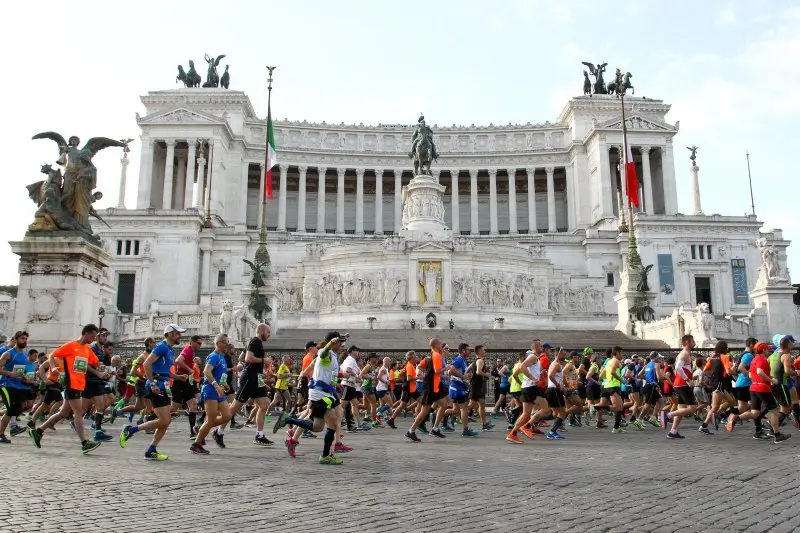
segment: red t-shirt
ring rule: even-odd
[[[178,365],[176,365],[176,374],[183,375],[193,374],[194,360],[195,353],[191,345],[187,345],[180,351],[180,356],[183,356],[184,363],[193,371],[191,372],[187,371]]]
[[[750,389],[751,392],[767,393],[772,393],[771,382],[772,381],[763,379],[758,373],[758,369],[763,370],[766,375],[770,377],[770,366],[768,360],[761,354],[757,354],[752,361],[749,368],[750,377],[752,382]]]
[[[548,385],[548,372],[550,364],[550,361],[547,356],[546,353],[542,353],[539,357],[539,361],[541,369],[540,377],[537,386],[543,389],[546,389]]]

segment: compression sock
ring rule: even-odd
[[[779,428],[783,424],[787,417],[787,416],[785,413],[781,412],[779,414],[779,420],[778,424]]]
[[[621,424],[622,416],[622,411],[617,411],[616,413],[615,411],[615,416],[614,429],[619,429]]]
[[[329,456],[331,452],[331,448],[334,442],[335,438],[335,431],[329,428],[327,428],[324,436],[324,440],[323,457]]]
[[[197,416],[195,412],[189,412],[188,414],[188,418],[190,429],[190,433],[194,434],[196,423]]]
[[[754,419],[753,420],[755,428],[755,433],[757,434],[761,432],[762,430],[762,424],[761,419],[762,418],[758,417]]]
[[[552,433],[557,433],[563,424],[563,419],[559,417],[556,417],[552,427],[551,430]]]
[[[101,424],[102,426],[103,418],[103,414],[102,412],[98,413],[96,412],[94,417],[95,419],[95,430],[99,432],[100,431],[102,431]]]
[[[297,426],[304,429],[304,430],[311,431],[313,427],[313,422],[308,419],[304,419],[293,417],[287,417],[287,423],[291,425]]]

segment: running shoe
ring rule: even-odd
[[[714,433],[710,431],[710,429],[706,427],[702,427],[702,425],[698,430],[699,432],[704,434],[707,435],[713,435]]]
[[[408,431],[404,434],[405,438],[413,442],[421,442],[421,440],[416,434],[416,433],[409,431]]]
[[[654,427],[660,427],[658,420],[651,416],[647,419],[648,424],[649,423]]]
[[[94,439],[97,442],[106,442],[114,439],[112,436],[105,433],[101,430],[95,432]]]
[[[535,434],[542,435],[546,434],[545,433],[535,425],[531,428],[531,432]]]
[[[11,440],[4,434],[0,434],[0,443],[5,444],[10,444],[11,442]]]
[[[158,451],[153,451],[149,452],[145,452],[144,458],[148,460],[163,461],[168,460],[168,455],[159,453]]]
[[[777,444],[784,441],[789,439],[791,436],[790,434],[782,433],[775,435],[775,437],[773,443]]]
[[[29,429],[29,436],[37,448],[41,448],[41,439],[43,434],[42,430],[37,428]]]
[[[420,433],[425,434],[429,434],[429,432],[425,425],[424,424],[417,428]]]
[[[598,429],[604,429],[608,427],[607,424],[603,423],[598,421],[595,427]]]
[[[112,407],[111,411],[111,415],[109,421],[110,424],[114,424],[115,421],[118,415],[118,413],[117,409]]]
[[[482,431],[485,432],[489,432],[493,430],[494,426],[493,424],[489,423],[482,425]]]
[[[354,426],[351,426],[346,428],[346,433],[354,433],[358,431],[358,428]]]
[[[188,437],[189,440],[192,441],[196,440],[197,434],[195,433],[191,433]]]
[[[86,455],[101,445],[101,442],[93,441],[86,441],[82,446],[82,454]]]
[[[558,433],[548,432],[546,436],[547,439],[554,440],[563,440],[566,438]]]
[[[477,436],[477,432],[474,431],[468,428],[467,428],[463,430],[462,429],[461,436],[464,437],[473,437]]]
[[[324,457],[321,456],[318,461],[319,464],[332,465],[339,465],[343,464],[343,460],[338,458],[331,454],[330,456]]]
[[[356,429],[359,431],[367,431],[371,430],[372,426],[370,424],[366,423],[362,423],[358,425]]]
[[[446,424],[444,424],[441,426],[441,430],[447,432],[454,432],[455,430],[455,428],[450,426]]]
[[[124,448],[126,445],[128,440],[132,437],[133,433],[130,432],[131,426],[129,425],[124,426],[119,438],[120,447]]]
[[[378,428],[382,427],[382,425],[379,419],[375,419],[371,424],[372,427],[374,428]]]
[[[308,438],[315,439],[318,437],[313,432],[309,430],[305,430],[301,435],[301,438]]]
[[[577,421],[578,420],[573,417],[571,417],[568,422],[568,425],[571,427],[580,427],[580,426]]]
[[[728,432],[733,432],[734,426],[735,425],[736,417],[734,416],[728,416],[728,421],[725,425]]]
[[[522,439],[516,434],[514,432],[510,432],[506,437],[506,440],[514,443],[521,444],[523,443]]]
[[[624,433],[624,429],[621,427],[617,428],[612,428],[611,434],[620,434]]]
[[[33,420],[29,420],[26,425],[28,426],[26,427],[30,429],[35,428],[35,421]]]
[[[204,455],[208,455],[211,453],[207,450],[201,445],[197,443],[195,443],[190,446],[189,451],[195,454]]]
[[[266,447],[273,446],[274,442],[268,439],[264,436],[256,436],[253,441],[253,444],[259,446]]]
[[[134,415],[134,412],[130,412],[128,416],[128,417],[129,424],[133,424],[132,423]]]
[[[245,426],[242,424],[237,422],[231,421],[230,425],[230,429],[233,430],[238,430],[243,428]]]
[[[13,437],[21,434],[27,431],[27,426],[19,425],[17,425],[10,429],[10,435]]]
[[[288,454],[293,458],[296,458],[295,443],[292,439],[293,438],[287,438],[285,441],[285,445],[287,449]]]
[[[393,429],[397,429],[393,419],[391,418],[386,422],[389,427]]]
[[[590,405],[589,412],[589,416],[592,417],[595,415],[596,409],[594,405]]]
[[[769,434],[764,431],[760,431],[760,432],[753,434],[753,438],[757,440],[772,440],[772,438]],[[781,436],[783,435],[782,433]],[[786,439],[781,439],[784,440]]]
[[[224,442],[224,434],[219,434],[216,429],[212,435],[212,437],[217,445],[219,447],[224,449],[226,446]]]
[[[337,452],[341,452],[344,453],[353,451],[353,448],[345,445],[340,442],[336,442],[333,447],[333,451]]]
[[[673,433],[672,432],[668,432],[667,434],[667,438],[670,439],[684,439],[685,437],[681,435],[681,434],[677,432]]]
[[[273,434],[277,433],[280,429],[286,426],[289,418],[289,414],[285,412],[281,412],[273,427]]]
[[[645,430],[645,427],[643,423],[639,420],[636,420],[630,424],[639,430]]]
[[[536,439],[533,431],[526,427],[521,427],[520,430],[528,439],[532,440]]]
[[[443,439],[447,437],[442,433],[442,431],[440,429],[436,428],[430,432],[430,435]]]

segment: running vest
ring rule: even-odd
[[[675,366],[675,375],[674,384],[676,388],[684,386],[688,386],[688,382],[683,376],[685,375],[692,376],[692,366],[691,362],[687,364],[676,359]]]
[[[564,378],[563,365],[560,371],[555,374],[555,380],[551,379],[548,374],[548,388],[554,388],[563,387],[564,383]]]
[[[537,357],[534,363],[527,367],[528,372],[533,376],[533,380],[529,379],[526,374],[522,382],[522,388],[525,388],[537,386],[540,380],[541,374],[541,365]],[[533,355],[533,352],[530,352],[529,355]]]
[[[610,362],[603,367],[604,378],[603,381],[603,388],[616,388],[621,387],[621,383],[619,379],[611,372],[610,367]]]
[[[521,383],[518,378],[514,377],[517,372],[520,368],[522,363],[518,361],[513,367],[511,374],[511,378],[509,379],[510,387],[510,392],[514,393],[515,392],[520,392],[522,387]]]
[[[784,366],[781,360],[782,354],[780,351],[776,351],[769,356],[768,360],[770,367],[770,375],[781,385],[787,385],[788,381],[788,377],[785,373]]]
[[[656,363],[654,361],[650,361],[644,368],[644,373],[645,383],[650,384],[657,384],[658,382],[656,367]]]

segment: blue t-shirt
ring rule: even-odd
[[[216,351],[215,351],[210,354],[206,360],[206,365],[211,367],[214,380],[218,383],[220,383],[223,375],[227,374],[227,364],[224,356]],[[210,384],[206,378],[205,382]]]
[[[656,364],[654,361],[650,361],[645,366],[644,370],[644,374],[645,382],[649,384],[655,384],[658,382],[656,368]]]
[[[168,344],[166,340],[163,340],[156,345],[152,351],[152,354],[157,355],[158,359],[152,364],[152,372],[155,377],[156,374],[168,376],[170,372],[170,368],[172,365],[174,356],[172,347]]]
[[[29,366],[34,366],[29,362],[27,354],[23,351],[19,351],[15,348],[11,348],[4,353],[9,357],[2,370],[15,373],[15,377],[4,376],[2,386],[15,389],[24,390],[29,390],[30,386],[23,383],[21,376],[29,374],[28,370]]]
[[[749,387],[752,383],[751,379],[745,374],[740,372],[737,376],[735,384],[735,388],[744,387]],[[742,364],[749,370],[750,365],[755,357],[749,352],[745,352],[741,357],[740,364]]]
[[[453,362],[452,366],[462,374],[462,377],[460,378],[453,377],[453,380],[458,381],[464,381],[464,377],[463,377],[466,373],[468,365],[465,359],[462,355],[458,355]]]
[[[509,381],[509,374],[508,371],[505,375],[501,374],[500,379],[500,387],[506,387],[510,386]]]

